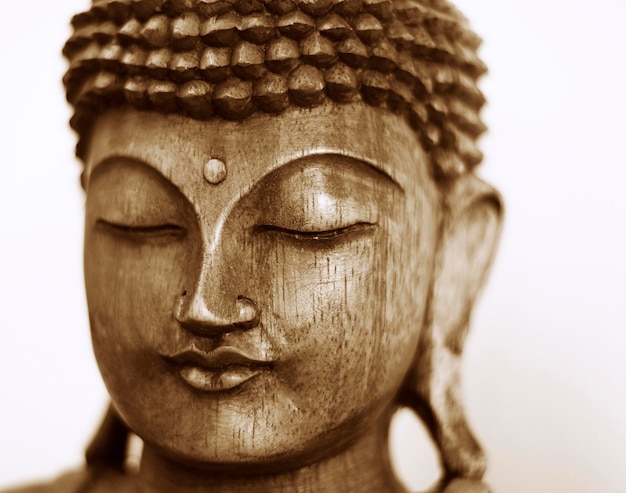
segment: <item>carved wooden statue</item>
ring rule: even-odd
[[[482,157],[474,142],[485,129],[477,114],[485,101],[475,82],[486,69],[476,55],[479,40],[460,13],[445,0],[95,0],[90,10],[73,18],[74,33],[63,50],[71,65],[65,79],[68,99],[76,110],[71,124],[80,137],[76,152],[85,164],[82,182],[86,192],[85,273],[91,328],[96,357],[113,404],[87,455],[87,467],[42,489],[53,492],[269,492],[384,493],[406,491],[391,471],[387,440],[390,419],[399,406],[409,406],[424,420],[440,452],[443,478],[433,491],[484,492],[485,459],[466,422],[459,396],[459,365],[471,309],[489,265],[498,236],[501,211],[499,195],[472,173]],[[145,441],[140,470],[125,471],[125,449],[130,430]]]

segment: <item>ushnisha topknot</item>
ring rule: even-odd
[[[94,0],[91,9],[72,18],[74,32],[62,51],[71,64],[64,80],[68,100],[76,109],[70,125],[78,132],[77,156],[84,159],[86,138],[97,115],[107,108],[123,105],[169,113],[183,114],[199,120],[219,117],[230,120],[243,120],[257,111],[277,115],[290,106],[311,107],[329,100],[343,105],[358,101],[403,115],[418,134],[423,145],[430,151],[435,176],[442,180],[470,171],[483,159],[475,141],[485,128],[478,114],[485,101],[476,81],[487,70],[475,53],[481,40],[469,29],[465,18],[445,0]]]

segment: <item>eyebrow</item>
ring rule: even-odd
[[[322,160],[329,161],[327,164],[335,166],[344,166],[347,168],[352,168],[353,172],[359,173],[358,168],[363,167],[374,173],[377,177],[382,177],[385,182],[391,185],[404,195],[405,190],[400,183],[373,160],[355,154],[330,150],[326,150],[322,152],[317,152],[287,160],[260,177],[256,182],[259,182],[269,175],[281,169],[291,165],[308,161],[318,161]],[[172,182],[170,178],[162,174],[157,168],[140,158],[123,154],[114,154],[106,156],[90,167],[89,181],[91,181],[94,173],[98,173],[102,169],[106,170],[113,165],[120,163],[129,164],[135,167],[144,168],[155,172],[162,178],[171,183],[177,188],[180,188]]]
[[[374,172],[378,176],[382,177],[384,181],[398,189],[400,192],[405,193],[404,187],[393,177],[373,161],[363,157],[354,155],[334,152],[324,152],[306,155],[306,156],[291,160],[281,165],[277,169],[283,168],[292,164],[301,163],[308,161],[318,161],[322,159],[329,160],[329,165],[342,166],[349,168],[353,168],[364,167],[369,170]]]
[[[95,173],[100,174],[106,172],[111,168],[117,165],[130,165],[134,168],[142,168],[149,172],[155,172],[161,177],[168,181],[171,181],[156,168],[143,160],[139,158],[122,154],[113,154],[105,156],[105,157],[89,167],[88,179],[83,186],[83,187],[92,180]]]

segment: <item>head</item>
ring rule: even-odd
[[[493,251],[499,227],[500,207],[497,194],[471,173],[482,157],[474,142],[483,129],[477,113],[484,101],[475,84],[484,69],[474,53],[479,42],[448,2],[289,1],[106,1],[101,1],[73,20],[76,31],[64,50],[72,64],[65,80],[69,99],[76,111],[72,123],[79,135],[78,154],[85,163],[83,182],[86,192],[85,275],[95,353],[116,412],[131,430],[165,454],[193,464],[270,466],[289,458],[292,464],[309,462],[355,441],[368,430],[386,422],[397,405],[409,405],[423,417],[438,444],[447,474],[475,478],[483,474],[482,456],[465,423],[458,398],[458,365],[469,315]]]

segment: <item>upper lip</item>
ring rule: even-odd
[[[233,346],[221,346],[213,350],[206,352],[192,346],[192,347],[177,353],[170,356],[166,356],[167,359],[175,363],[186,366],[196,366],[211,370],[218,370],[230,365],[249,366],[259,366],[271,364],[273,361],[265,358],[262,356],[251,355]]]

